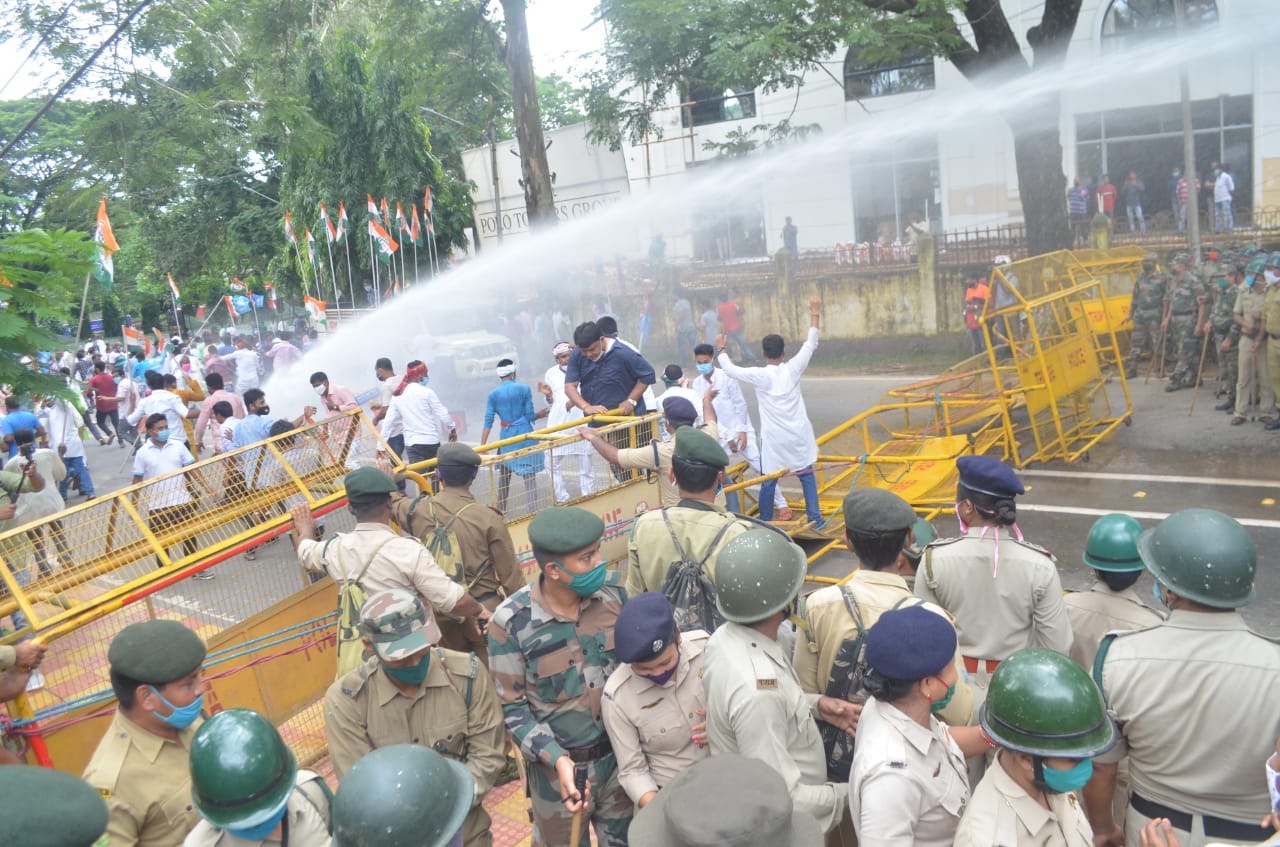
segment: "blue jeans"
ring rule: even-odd
[[[1139,204],[1138,206],[1127,206],[1126,208],[1129,230],[1131,233],[1135,231],[1135,217],[1141,232],[1146,233],[1145,222],[1142,208]]]
[[[796,472],[802,487],[805,503],[806,519],[820,526],[822,522],[817,488],[816,475],[813,470],[813,465]],[[761,520],[769,521],[773,519],[774,509],[774,496],[778,481],[776,478],[762,482],[759,497],[759,511]]]
[[[1232,207],[1232,201],[1215,201],[1215,212],[1214,231],[1230,230],[1234,229],[1234,223]]]
[[[726,339],[735,343],[741,351],[742,358],[747,360],[753,364],[758,364],[761,360],[749,347],[746,342],[741,329],[731,331],[725,331]]]
[[[72,476],[78,477],[80,492],[86,496],[94,496],[95,491],[90,473],[84,457],[64,458],[63,461],[66,467],[67,475],[59,484],[59,492],[65,501],[67,496],[69,481]]]

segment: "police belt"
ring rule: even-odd
[[[1243,822],[1207,815],[1202,816],[1205,837],[1254,842],[1266,836],[1267,832],[1255,823]],[[1192,832],[1192,823],[1193,813],[1175,809],[1143,797],[1134,791],[1130,797],[1130,804],[1136,810],[1151,819],[1167,818],[1175,829]]]
[[[565,752],[574,763],[587,763],[595,761],[613,753],[612,745],[607,737],[591,745],[575,748],[565,748]]]
[[[964,666],[969,673],[976,673],[980,671],[987,673],[994,673],[997,667],[1001,664],[1001,660],[988,659],[984,659],[967,656],[962,657]]]

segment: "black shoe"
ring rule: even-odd
[[[1234,407],[1234,400],[1228,398],[1228,400],[1218,404],[1214,408],[1215,411],[1231,411]]]

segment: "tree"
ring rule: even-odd
[[[895,58],[906,51],[922,50],[950,61],[979,89],[1061,65],[1077,20],[1082,0],[1044,0],[1040,21],[1026,33],[1032,57],[1026,58],[998,0],[815,0],[800,4],[787,0],[602,0],[600,13],[610,30],[603,69],[593,80],[586,102],[595,138],[617,145],[624,136],[636,142],[646,133],[661,135],[653,114],[684,97],[699,83],[709,83],[714,91],[747,83],[766,93],[802,83],[802,73],[823,71],[821,63],[847,47],[858,47],[869,61]],[[1012,132],[1020,193],[1030,250],[1041,253],[1071,246],[1064,196],[1065,188],[1059,132],[1059,97],[1052,91],[1031,102],[1022,102],[1007,119]],[[968,24],[963,32],[957,14]]]
[[[503,56],[510,74],[512,99],[522,170],[522,180],[530,228],[557,222],[557,211],[554,202],[549,165],[547,159],[528,33],[525,0],[501,0],[504,16],[507,38]]]
[[[586,116],[582,108],[586,91],[558,74],[553,73],[547,76],[539,76],[536,82],[537,92],[543,128],[548,131],[586,121]]]

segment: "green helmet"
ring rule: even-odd
[[[1273,268],[1280,267],[1280,251],[1270,253],[1265,262],[1265,266]]]
[[[444,847],[458,834],[471,807],[475,789],[475,781],[466,767],[420,745],[404,744],[376,749],[356,762],[340,782],[333,805],[334,847]]]
[[[1248,533],[1236,520],[1218,511],[1195,508],[1175,512],[1157,526],[1142,533],[1138,540],[1138,550],[1147,568],[1159,582],[1187,600],[1216,608],[1237,608],[1252,602],[1256,596],[1254,586],[1257,558],[1255,545]]]
[[[203,723],[193,738],[190,751],[190,770],[192,781],[192,798],[199,813],[214,826],[233,829],[248,829],[262,824],[281,812],[293,792],[297,770],[296,759],[270,721],[259,713],[246,709],[231,709],[218,713]]]
[[[1265,259],[1258,257],[1251,260],[1246,268],[1246,273],[1258,275],[1264,272],[1266,264]]]
[[[736,537],[723,546],[717,556],[714,582],[717,594],[717,608],[726,620],[739,623],[753,623],[767,618],[783,609],[795,598],[804,581],[807,564],[806,554],[785,535],[775,530],[762,528],[749,530]]]
[[[1180,252],[1173,255],[1171,260],[1171,264],[1182,264],[1188,266],[1190,265],[1190,255],[1184,252]]]
[[[1100,571],[1119,572],[1143,571],[1143,564],[1137,549],[1137,540],[1143,529],[1137,520],[1126,514],[1114,513],[1099,518],[1090,529],[1082,559],[1085,564]]]
[[[1252,243],[1247,243],[1242,247],[1240,248],[1240,252],[1246,256],[1251,257],[1258,253],[1259,249],[1257,245]]]
[[[1040,757],[1090,758],[1106,751],[1116,743],[1117,733],[1100,691],[1087,673],[1064,655],[1042,648],[1022,649],[999,664],[991,678],[987,696],[979,714],[981,726],[999,746]]]

